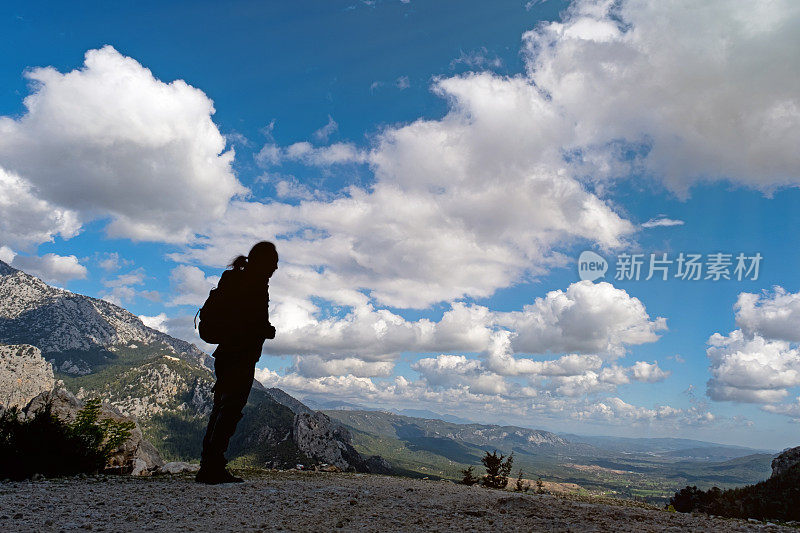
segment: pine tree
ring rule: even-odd
[[[461,470],[463,477],[461,482],[466,485],[471,486],[475,484],[479,481],[474,475],[474,467],[470,465],[467,469]]]
[[[486,474],[483,479],[483,485],[490,488],[498,488],[502,489],[506,487],[508,483],[508,479],[512,469],[513,463],[513,453],[507,457],[502,454],[498,455],[496,450],[490,454],[487,450],[485,457],[481,460],[486,470]]]

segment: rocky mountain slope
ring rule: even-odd
[[[571,443],[562,437],[550,432],[513,426],[504,426],[477,424],[460,424],[437,419],[417,418],[381,411],[329,410],[325,413],[356,429],[378,435],[396,437],[407,439],[445,439],[481,447],[494,447],[498,449],[523,449],[535,452],[540,451],[544,448],[561,447],[568,447]]]
[[[52,365],[43,358],[39,349],[29,345],[10,345],[0,344],[0,405],[7,407],[25,407],[33,398],[42,393],[53,389],[55,382]]]
[[[145,438],[168,460],[198,460],[207,417],[212,405],[213,359],[193,345],[147,327],[133,314],[111,303],[53,287],[0,261],[0,343],[20,346],[0,348],[0,376],[5,378],[0,389],[0,403],[21,404],[47,388],[47,378],[61,379],[78,400],[99,396],[121,414],[137,419]],[[282,467],[303,464],[326,463],[345,470],[380,470],[387,466],[378,459],[366,460],[351,446],[349,433],[325,415],[312,410],[282,391],[275,389],[271,394],[257,382],[254,386],[237,431],[230,444],[229,455],[242,464]]]

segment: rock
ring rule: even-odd
[[[112,473],[139,475],[148,475],[162,466],[164,462],[157,451],[150,442],[144,439],[141,428],[136,421],[123,415],[107,404],[102,404],[99,418],[115,420],[119,422],[133,421],[135,425],[126,441],[121,444],[110,456],[106,471]],[[59,381],[53,389],[42,393],[33,398],[23,410],[23,416],[29,417],[49,403],[53,414],[64,421],[71,422],[75,419],[79,410],[84,406],[84,402],[78,399],[64,387],[63,382]]]
[[[368,473],[390,475],[395,471],[387,460],[378,455],[374,455],[367,458],[365,462]]]
[[[772,468],[772,478],[780,475],[799,463],[800,463],[800,446],[785,450],[774,459],[771,464]]]
[[[190,463],[178,461],[174,461],[166,463],[158,469],[157,473],[162,474],[178,474],[188,472],[196,472],[200,469],[200,465],[195,463]]]
[[[293,429],[293,439],[299,450],[311,458],[321,462],[336,466],[346,471],[354,471],[367,472],[365,462],[351,444],[349,432],[341,425],[333,424],[327,415],[317,412],[302,412],[295,415]]]
[[[41,352],[38,348],[26,344],[14,345],[0,344],[0,405],[6,408],[15,407],[23,408],[35,397],[43,392],[53,389],[55,384],[53,368],[42,356]]]

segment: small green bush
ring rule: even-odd
[[[47,476],[59,476],[98,472],[104,468],[111,453],[127,439],[135,425],[132,421],[119,422],[109,419],[99,419],[100,409],[100,399],[92,399],[80,410],[72,424],[58,418],[52,411],[52,405],[48,403],[31,417],[22,419],[18,408],[7,409],[0,416],[0,478],[24,479],[36,474]]]

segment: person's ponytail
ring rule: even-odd
[[[235,270],[244,270],[247,265],[247,257],[242,255],[238,255],[229,265]]]

